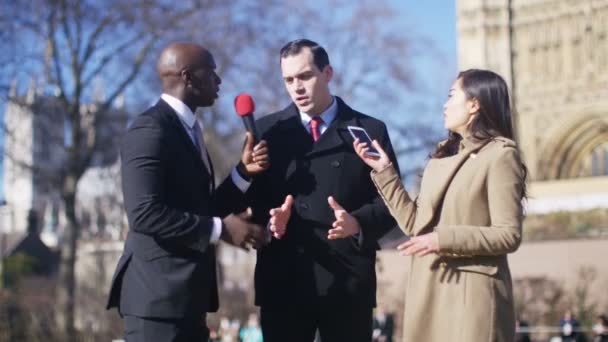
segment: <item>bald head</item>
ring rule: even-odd
[[[162,51],[157,66],[157,70],[162,83],[163,92],[173,96],[183,101],[190,106],[207,106],[212,104],[215,97],[217,96],[218,86],[221,81],[214,71],[216,66],[213,57],[210,52],[200,45],[191,43],[176,42],[169,45]],[[202,93],[211,93],[205,95],[213,95],[210,104],[207,98],[200,103],[197,102],[195,97]]]
[[[206,66],[211,67],[215,67],[211,54],[203,47],[199,45],[190,43],[172,43],[163,50],[160,56],[157,67],[158,72],[161,79],[166,76],[173,75],[180,72],[184,69],[194,69]]]

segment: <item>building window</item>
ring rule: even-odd
[[[590,156],[590,176],[608,176],[608,141],[599,145],[592,150]]]

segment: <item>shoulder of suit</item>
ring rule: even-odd
[[[263,124],[269,122],[277,121],[284,117],[288,115],[288,111],[286,110],[282,110],[274,112],[267,114],[266,114],[256,119],[256,123],[258,123]]]
[[[369,115],[365,114],[362,113],[355,110],[351,110],[356,120],[360,122],[362,126],[363,126],[368,129],[381,130],[386,130],[386,124],[381,120]]]
[[[263,132],[269,129],[275,125],[275,124],[291,117],[289,110],[286,109],[279,111],[268,114],[256,119],[256,124],[258,131]]]
[[[163,118],[157,106],[154,106],[149,108],[145,111],[137,115],[129,125],[129,129],[145,127],[161,128],[165,126],[162,123]]]
[[[487,157],[491,161],[496,161],[505,158],[510,158],[520,159],[520,153],[515,142],[511,139],[503,137],[495,137],[482,149],[488,151],[485,153],[481,151],[479,152]]]

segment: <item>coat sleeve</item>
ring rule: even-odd
[[[395,221],[379,194],[375,193],[373,200],[369,203],[364,205],[350,213],[356,218],[360,225],[362,230],[363,244],[373,243],[376,244],[378,239],[381,237],[395,226]],[[379,142],[385,150],[394,166],[397,176],[399,173],[399,169],[395,154],[385,125],[382,123],[382,130],[380,136]],[[369,188],[373,190],[373,186]]]
[[[165,184],[165,175],[167,167],[167,144],[163,138],[163,132],[159,124],[154,119],[141,115],[124,137],[121,152],[123,193],[125,206],[131,229],[135,232],[151,236],[156,240],[177,243],[197,251],[203,252],[207,249],[213,225],[213,217],[196,215],[191,213],[178,210],[167,205],[166,201],[168,189]]]
[[[400,228],[406,234],[411,236],[417,211],[417,206],[415,201],[410,198],[402,183],[398,172],[392,165],[379,172],[371,172],[372,179],[383,201]]]
[[[489,166],[487,176],[487,195],[491,226],[446,225],[437,227],[439,240],[440,254],[448,256],[501,255],[513,252],[519,247],[522,237],[522,223],[523,215],[522,202],[524,182],[523,169],[517,150],[512,147],[505,147]]]

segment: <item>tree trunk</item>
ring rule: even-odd
[[[67,342],[75,342],[77,339],[75,327],[75,300],[76,280],[75,269],[76,261],[77,243],[79,232],[79,226],[75,210],[75,190],[64,190],[63,196],[65,215],[67,220],[60,246],[61,250],[61,260],[59,272],[59,283],[57,288],[59,301],[59,309],[58,322],[64,333]]]

